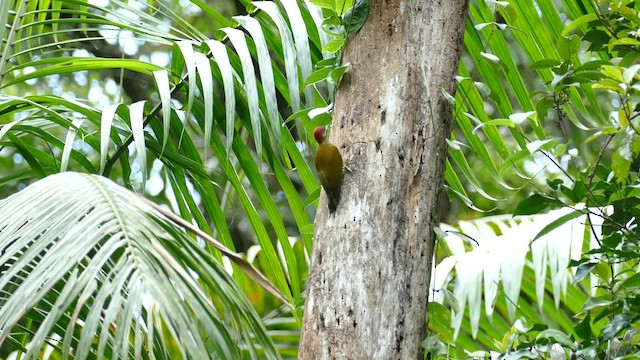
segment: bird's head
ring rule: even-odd
[[[324,142],[326,133],[326,127],[324,126],[320,127],[316,127],[314,130],[313,134],[315,139],[318,143],[318,144],[322,144]]]

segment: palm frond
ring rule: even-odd
[[[149,358],[208,358],[213,354],[222,358],[275,358],[279,357],[261,321],[243,293],[220,265],[198,245],[195,240],[133,194],[103,177],[66,172],[49,177],[0,202],[0,212],[5,214],[0,221],[0,290],[0,328],[0,344],[22,344],[28,358],[38,358],[41,351],[49,345],[64,355],[68,353],[78,358]]]
[[[548,316],[544,323],[562,328],[565,332],[572,332],[573,320],[559,310],[560,304],[571,309],[573,315],[579,313],[582,305],[595,289],[581,289],[578,285],[568,286],[576,272],[569,269],[570,260],[579,260],[583,252],[598,247],[596,240],[602,234],[592,234],[593,230],[601,229],[603,218],[598,216],[587,217],[586,212],[599,213],[599,209],[581,209],[564,208],[544,214],[525,216],[500,215],[460,222],[455,226],[441,225],[442,235],[440,243],[450,255],[440,260],[433,272],[431,288],[435,290],[433,301],[451,306],[453,316],[449,320],[453,329],[445,331],[451,333],[452,343],[462,329],[463,340],[470,335],[475,338],[481,326],[485,337],[487,333],[487,322],[499,321],[506,326],[501,333],[497,332],[495,338],[500,338],[517,318],[524,317],[534,322],[540,322],[542,316]],[[462,324],[468,315],[469,324]],[[492,345],[490,340],[485,346],[490,349]],[[475,345],[464,349],[474,350]],[[480,310],[484,303],[484,311]]]
[[[544,184],[541,174],[562,178],[562,170],[558,168],[556,160],[566,153],[566,146],[556,146],[569,141],[585,142],[576,138],[576,131],[558,131],[564,126],[571,126],[583,130],[597,131],[600,127],[613,125],[589,84],[585,83],[575,86],[567,86],[560,90],[556,82],[559,77],[548,68],[526,67],[540,61],[561,61],[557,43],[562,42],[565,26],[562,17],[583,15],[573,1],[564,1],[570,13],[565,12],[556,2],[545,0],[536,2],[522,1],[505,3],[481,1],[471,4],[464,39],[465,54],[460,65],[454,113],[456,124],[451,140],[460,145],[450,148],[451,168],[463,181],[469,183],[471,193],[465,192],[450,173],[447,182],[451,194],[475,209],[494,210],[490,204],[496,199],[507,202],[516,191],[535,189]],[[473,174],[480,165],[496,186],[485,186],[480,190],[479,181]],[[534,163],[545,171],[532,171],[526,166]],[[568,101],[564,104],[556,92],[566,93]],[[582,155],[587,158],[594,156],[588,149],[583,149]],[[582,64],[577,58],[572,65],[578,67]],[[517,51],[509,44],[509,40],[517,44]],[[466,158],[477,157],[476,164]],[[594,52],[594,56],[608,57]],[[527,115],[520,119],[517,114]]]
[[[6,182],[24,178],[30,174],[42,177],[67,168],[119,178],[126,187],[144,191],[152,160],[160,160],[178,214],[219,239],[226,246],[234,250],[227,209],[235,203],[244,213],[273,269],[269,276],[281,291],[295,301],[300,299],[303,276],[294,270],[285,273],[284,268],[298,269],[295,263],[283,264],[279,261],[273,244],[278,243],[284,250],[287,261],[296,262],[288,243],[289,232],[281,213],[290,211],[307,250],[311,251],[311,212],[305,207],[317,198],[319,185],[305,157],[309,152],[307,135],[315,124],[303,110],[327,106],[332,102],[334,84],[327,80],[305,86],[305,81],[318,61],[336,54],[324,54],[320,51],[329,38],[322,31],[322,17],[313,4],[298,2],[262,2],[256,6],[261,10],[236,19],[239,29],[202,2],[196,2],[220,27],[216,38],[209,38],[174,12],[166,2],[138,2],[111,1],[104,8],[82,0],[60,2],[12,0],[0,12],[8,21],[0,56],[0,144],[25,159],[24,166],[0,180]],[[140,98],[131,98],[132,105],[120,93],[107,104],[98,104],[86,94],[77,93],[77,99],[47,93],[47,79],[64,78],[84,71],[106,74],[126,88],[128,83],[147,84],[149,88]],[[124,53],[120,47],[129,37],[158,51],[171,51],[170,64],[155,65],[145,58]],[[290,126],[276,110],[276,98],[282,99],[296,116],[292,117],[297,126]],[[272,199],[273,187],[281,189],[287,199],[280,202]],[[242,283],[241,271],[234,271],[234,277]],[[135,158],[128,155],[131,148],[135,148]],[[111,49],[120,56],[112,59]]]

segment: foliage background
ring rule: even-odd
[[[315,145],[309,137],[312,127],[328,124],[337,83],[348,67],[340,65],[342,47],[360,20],[350,1],[275,2],[221,1],[9,1],[0,4],[3,43],[0,68],[0,198],[6,198],[39,179],[67,170],[104,175],[127,189],[166,206],[232,250],[241,251],[290,302],[284,306],[197,236],[189,236],[140,203],[136,210],[148,214],[139,221],[150,229],[158,225],[176,237],[199,244],[216,261],[192,264],[178,250],[170,253],[183,267],[201,275],[215,270],[238,288],[226,308],[211,287],[216,283],[195,275],[183,278],[208,290],[205,302],[217,310],[208,317],[213,324],[250,300],[252,307],[241,312],[246,319],[261,319],[254,327],[218,321],[218,331],[234,328],[224,340],[204,337],[203,350],[223,344],[247,357],[259,357],[275,348],[271,356],[296,357],[307,264],[312,245],[313,219],[320,190],[309,161]],[[445,178],[450,201],[443,201],[443,219],[457,226],[444,227],[437,257],[445,266],[436,270],[434,297],[442,302],[430,306],[431,333],[424,342],[429,353],[464,358],[475,351],[493,351],[511,356],[551,356],[552,351],[590,357],[620,349],[636,324],[637,212],[638,47],[639,3],[633,0],[471,1],[457,91],[451,99],[456,122],[451,138]],[[63,339],[73,311],[62,308],[56,313],[47,304],[61,298],[65,288],[52,285],[35,312],[24,309],[0,348],[2,357],[31,343],[43,322],[42,313],[54,313],[55,332]],[[19,232],[25,220],[18,203],[2,211],[9,215],[0,240],[3,250],[0,263],[14,268],[26,250],[17,247],[6,229],[12,226]],[[103,325],[106,351],[139,356],[148,348],[110,329],[107,321]],[[71,219],[61,209],[58,218],[40,217],[31,242],[55,224],[81,225],[82,215]],[[184,356],[188,348],[161,330],[166,351],[155,356]],[[3,310],[7,315],[16,277],[8,270],[2,273]],[[474,268],[486,250],[497,259],[502,272]],[[43,210],[59,202],[75,207],[53,193],[25,199],[42,203]],[[492,239],[503,248],[522,250],[518,261],[506,262],[510,255],[490,252]],[[117,197],[92,198],[104,185],[82,194],[93,204],[113,203]],[[116,314],[149,309],[139,302],[124,301]],[[153,321],[132,317],[129,326],[147,334]],[[107,244],[98,240],[86,250],[86,264],[101,260],[92,253]],[[527,252],[530,241],[543,231],[541,238],[538,255]],[[137,246],[113,243],[115,253],[132,254]],[[155,319],[158,329],[171,329],[168,312]],[[149,261],[138,273],[158,271],[165,263]],[[525,217],[561,207],[575,209],[542,217]],[[100,284],[116,289],[117,284],[105,281],[112,270],[102,269]],[[79,177],[65,179],[70,189],[85,188]],[[86,313],[100,305],[91,294]],[[68,342],[94,341],[77,333]],[[481,293],[488,300],[484,312],[479,311]],[[522,217],[474,218],[511,213]],[[448,324],[462,326],[456,338]],[[47,341],[61,351],[68,344]],[[191,325],[211,334],[204,323]],[[132,282],[122,299],[132,297]],[[185,287],[172,300],[181,302]],[[119,224],[123,230],[137,224]],[[69,281],[66,271],[58,279]]]

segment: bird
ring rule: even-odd
[[[339,203],[341,194],[341,189],[343,178],[343,160],[339,150],[336,146],[330,143],[326,142],[326,138],[327,127],[315,127],[313,134],[315,139],[319,145],[316,151],[315,158],[315,164],[320,182],[326,193],[328,198],[328,205],[330,214],[335,212]]]

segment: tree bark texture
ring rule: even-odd
[[[437,222],[446,153],[446,141],[451,130],[452,110],[441,92],[453,94],[468,4],[468,0],[371,0],[370,14],[365,26],[350,41],[343,60],[352,65],[339,88],[330,141],[340,149],[345,163],[353,172],[345,172],[340,203],[335,214],[329,214],[326,197],[323,193],[316,221],[315,241],[308,284],[299,359],[422,359],[421,343],[425,337],[428,289],[435,237],[433,229]]]

